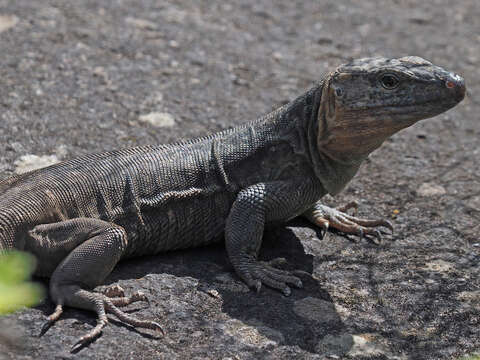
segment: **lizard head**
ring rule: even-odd
[[[317,143],[319,150],[342,162],[359,161],[381,145],[385,139],[402,129],[412,125],[419,120],[435,116],[453,107],[465,97],[465,85],[462,77],[439,67],[419,57],[404,57],[397,59],[375,58],[359,59],[339,67],[325,79],[318,119],[319,129]]]

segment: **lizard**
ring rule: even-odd
[[[466,87],[463,78],[419,57],[408,56],[394,59],[380,57],[357,59],[338,67],[293,101],[258,119],[206,137],[165,145],[150,145],[86,155],[0,181],[0,252],[16,249],[33,253],[38,260],[36,275],[50,278],[49,294],[56,307],[43,328],[42,333],[60,317],[65,306],[95,311],[97,315],[97,325],[78,340],[72,351],[94,340],[108,323],[106,313],[111,313],[130,326],[164,332],[156,321],[141,320],[120,310],[121,306],[147,298],[139,292],[127,297],[121,291],[104,294],[91,290],[102,283],[121,259],[202,245],[225,240],[226,253],[237,275],[250,287],[258,291],[263,284],[289,295],[292,287],[302,287],[302,281],[294,274],[257,259],[265,226],[303,216],[323,229],[333,228],[345,233],[381,240],[380,227],[394,229],[388,220],[359,218],[346,212],[348,207],[330,209],[319,201],[326,194],[337,195],[355,175],[363,161],[389,137],[423,119],[435,116],[457,105],[465,97]]]

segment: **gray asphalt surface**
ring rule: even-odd
[[[39,306],[7,317],[2,326],[16,338],[13,346],[0,345],[0,358],[13,359],[340,359],[453,359],[480,349],[480,292],[479,287],[480,233],[480,6],[477,0],[393,1],[164,1],[58,1],[0,0],[0,178],[27,168],[88,153],[146,144],[163,143],[204,135],[253,119],[292,99],[339,64],[358,57],[418,55],[465,77],[470,96],[455,109],[399,133],[373,154],[343,194],[325,201],[336,206],[352,200],[360,201],[359,215],[392,218],[396,231],[382,247],[330,232],[322,241],[317,230],[300,220],[267,232],[261,254],[264,260],[283,255],[289,261],[287,268],[303,270],[304,287],[287,298],[268,288],[255,295],[234,275],[221,245],[122,262],[108,279],[108,284],[119,283],[129,292],[143,290],[152,302],[129,307],[140,318],[155,319],[164,325],[168,335],[164,339],[146,331],[137,331],[113,319],[97,341],[73,355],[68,348],[96,323],[92,313],[71,309],[41,338],[36,337],[45,318],[55,307],[48,299]]]

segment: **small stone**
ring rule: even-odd
[[[352,348],[349,350],[348,355],[353,358],[361,357],[368,358],[381,357],[391,359],[402,359],[406,357],[400,356],[387,356],[387,352],[385,348],[376,342],[372,341],[370,334],[359,334],[352,336],[353,344]]]
[[[453,266],[453,264],[449,262],[439,259],[428,263],[426,263],[424,268],[430,271],[437,272],[448,272],[452,270]]]
[[[14,162],[15,167],[15,173],[20,174],[31,171],[37,169],[49,166],[59,162],[60,161],[56,155],[47,155],[39,156],[30,154],[22,156]]]
[[[276,346],[285,341],[283,334],[279,331],[272,329],[256,319],[251,319],[246,323],[235,319],[231,319],[222,326],[224,331],[227,335],[234,336],[236,340],[241,342],[246,345],[259,347]]]
[[[329,45],[333,43],[333,40],[329,37],[321,37],[317,39],[317,44],[322,45]]]
[[[198,330],[194,332],[191,335],[192,338],[197,338],[202,336],[203,334],[203,332]]]
[[[93,75],[103,80],[103,82],[108,83],[109,83],[109,79],[108,74],[104,67],[98,66],[93,69]]]
[[[283,55],[279,52],[273,52],[272,54],[272,58],[278,61],[278,60],[282,60],[283,59]]]
[[[480,211],[480,196],[475,196],[471,198],[466,202],[468,206],[476,210],[476,211]]]
[[[55,152],[57,156],[59,159],[63,158],[67,155],[68,151],[68,149],[66,145],[62,144],[56,147]]]
[[[317,353],[324,354],[334,359],[336,357],[345,355],[353,345],[353,340],[352,335],[348,334],[344,334],[337,336],[332,335],[328,334],[320,340],[320,342],[316,345],[315,350]]]
[[[171,127],[175,125],[175,120],[173,116],[171,114],[162,112],[153,112],[148,114],[142,115],[138,119],[143,122],[147,122],[157,127]]]
[[[1,15],[0,13],[0,33],[4,32],[13,27],[18,23],[19,19],[19,18],[13,15]]]
[[[23,151],[24,149],[24,145],[19,142],[13,142],[11,143],[6,145],[6,150],[15,152],[19,153]]]
[[[294,311],[297,315],[310,320],[316,321],[323,324],[328,323],[335,323],[340,320],[333,303],[327,301],[312,297],[307,297],[302,299],[295,302],[293,308]]]
[[[418,189],[416,192],[418,196],[430,197],[431,196],[443,195],[447,193],[446,192],[445,188],[439,185],[432,183],[423,183]]]
[[[146,30],[156,30],[158,25],[154,22],[148,20],[137,18],[127,17],[125,21],[126,21],[127,24],[132,25],[138,28]]]
[[[170,40],[169,42],[169,46],[173,48],[177,48],[179,47],[179,43],[178,42],[174,40]]]
[[[480,307],[480,290],[476,290],[472,291],[465,291],[458,293],[457,298],[458,300],[476,305],[477,309],[478,308]]]
[[[95,76],[102,77],[106,76],[106,73],[104,68],[100,66],[98,66],[94,68],[93,73]]]

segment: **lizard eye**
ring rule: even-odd
[[[392,74],[388,73],[381,76],[380,79],[381,84],[385,89],[390,90],[395,88],[399,85],[400,81],[397,76],[396,76]]]

